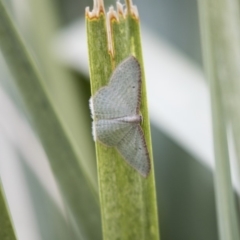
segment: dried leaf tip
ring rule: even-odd
[[[113,56],[113,49],[112,34],[111,23],[113,20],[118,21],[119,21],[119,19],[116,11],[114,9],[112,5],[109,9],[109,11],[107,13],[107,26],[108,42],[108,49],[111,55],[112,54]]]
[[[127,11],[130,12],[131,6],[133,5],[132,0],[126,0]]]
[[[95,18],[99,17],[100,13],[103,13],[104,15],[105,11],[104,4],[103,0],[94,0],[93,3],[93,9],[91,12],[89,7],[87,7],[85,11],[86,17],[91,18],[89,19],[94,18]]]
[[[125,11],[125,14],[127,14],[127,13],[133,16],[134,18],[139,19],[139,15],[137,7],[134,5],[133,6],[132,0],[126,0],[126,4],[127,8]]]
[[[117,5],[117,13],[119,17],[122,16],[125,18],[124,10],[123,5],[124,4],[121,4],[118,0]]]
[[[132,5],[131,9],[131,13],[134,18],[139,19],[139,15],[137,7],[138,6]]]
[[[113,6],[109,7],[109,10],[107,14],[108,18],[107,22],[108,21],[110,22],[114,20],[118,21],[119,20],[118,17],[117,12],[115,11]]]

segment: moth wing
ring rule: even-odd
[[[140,66],[136,58],[131,56],[125,60],[121,63],[118,66],[114,71],[110,79],[108,86],[102,88],[94,95],[90,101],[90,106],[92,113],[93,118],[102,119],[109,119],[127,116],[138,113],[139,111],[141,95],[141,71]]]
[[[117,146],[122,139],[126,136],[129,131],[134,127],[132,123],[130,123],[119,121],[115,119],[110,119],[112,120],[99,120],[93,121],[93,135],[95,140],[98,140],[104,144],[108,146]]]
[[[141,129],[140,125],[135,125],[125,136],[122,140],[116,147],[117,149],[127,162],[143,176],[145,177],[149,174],[150,168],[150,160],[149,155],[146,144],[142,129]]]

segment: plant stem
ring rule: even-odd
[[[230,87],[231,82],[229,78],[233,74],[231,65],[236,58],[234,58],[234,51],[239,51],[239,46],[236,48],[231,50],[231,44],[235,45],[235,40],[233,36],[228,34],[229,28],[233,28],[230,12],[231,4],[237,1],[233,0],[222,0],[218,1],[214,0],[199,0],[200,17],[202,32],[202,39],[204,54],[204,62],[210,88],[212,111],[212,118],[214,139],[215,157],[215,181],[216,201],[218,217],[218,227],[221,240],[239,240],[239,233],[236,206],[234,196],[234,192],[232,188],[230,168],[226,128],[227,112],[225,108],[224,95],[224,86]],[[233,30],[239,32],[239,24]]]

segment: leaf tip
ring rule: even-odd
[[[105,13],[104,3],[103,0],[98,0],[98,7],[99,13]]]
[[[114,52],[113,54],[113,44],[111,34],[112,36],[111,23],[111,22],[115,21],[119,21],[119,19],[117,13],[114,9],[112,5],[109,9],[109,11],[107,13],[107,25],[108,41],[108,49],[111,55],[113,56]]]
[[[119,2],[118,1],[116,5],[117,7],[117,13],[119,17],[121,16],[125,18],[125,15],[123,5]]]
[[[139,20],[139,15],[137,7],[134,5],[133,6],[132,0],[126,0],[126,4],[127,8],[126,12],[134,18],[138,20]]]
[[[133,5],[131,7],[131,14],[134,18],[138,20],[139,19],[139,15],[137,6]]]
[[[104,4],[103,0],[94,0],[93,5],[93,9],[91,12],[88,6],[85,11],[85,13],[86,17],[90,19],[97,18],[98,18],[101,13],[104,14],[105,14],[105,11]]]

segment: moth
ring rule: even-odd
[[[90,100],[90,108],[93,121],[92,124],[92,131],[94,140],[99,141],[105,145],[111,147],[115,147],[129,165],[139,172],[143,177],[147,177],[150,171],[150,159],[143,131],[141,127],[142,119],[140,111],[141,97],[142,75],[140,65],[136,57],[130,56],[120,63],[113,72],[110,78],[109,83],[107,86],[100,88]]]

